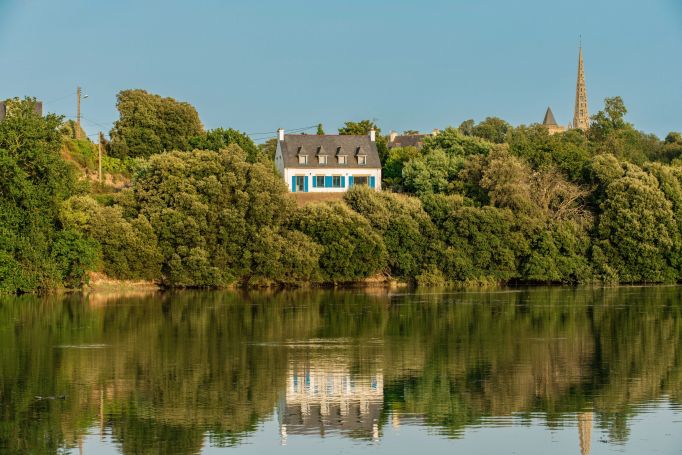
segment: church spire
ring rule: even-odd
[[[576,89],[575,107],[573,123],[573,127],[585,130],[589,127],[589,118],[587,100],[587,96],[584,72],[582,49],[582,45],[580,44],[579,54],[578,71]]]

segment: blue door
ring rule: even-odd
[[[370,188],[374,189],[375,187],[375,176],[370,176],[369,179],[369,184]]]

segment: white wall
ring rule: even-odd
[[[381,190],[381,169],[373,168],[324,168],[314,169],[306,168],[302,169],[290,168],[286,168],[283,172],[283,177],[286,184],[291,192],[292,177],[300,175],[309,177],[308,192],[345,192],[348,188],[350,176],[375,176],[375,190]],[[345,177],[345,182],[346,186],[343,188],[313,188],[312,180],[315,175],[323,175],[327,176],[334,175],[340,175]]]

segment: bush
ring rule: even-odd
[[[386,248],[382,239],[378,233],[373,230],[370,224],[365,218],[349,209],[346,205],[339,203],[329,203],[327,204],[310,204],[298,210],[293,218],[292,227],[304,233],[321,245],[323,249],[319,259],[320,274],[323,280],[334,282],[346,282],[365,278],[385,270],[387,258]]]

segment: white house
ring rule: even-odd
[[[366,185],[379,191],[381,187],[381,165],[375,141],[375,130],[366,135],[318,135],[293,134],[286,135],[283,129],[279,129],[275,160],[276,167],[291,192],[343,192],[355,185]]]

